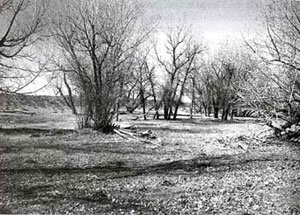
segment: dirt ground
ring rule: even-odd
[[[273,139],[265,139],[262,132],[268,128],[262,126],[254,119],[238,119],[231,123],[225,123],[207,118],[183,119],[176,121],[132,120],[133,116],[122,116],[122,124],[136,125],[139,131],[151,130],[158,138],[154,141],[155,145],[140,139],[125,139],[117,135],[107,135],[88,130],[79,131],[73,130],[74,120],[70,114],[45,112],[33,115],[0,113],[0,195],[0,214],[153,214],[231,214],[235,215],[266,214],[300,214],[300,148],[298,144],[284,142]]]

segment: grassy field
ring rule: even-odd
[[[19,113],[0,113],[0,200],[0,214],[27,214],[31,213],[44,214],[231,214],[235,215],[258,214],[300,214],[300,148],[295,144],[262,138],[262,134],[258,135],[267,128],[260,125],[253,119],[239,119],[231,123],[224,123],[209,118],[199,117],[195,119],[181,119],[176,121],[130,120],[137,117],[124,114],[120,123],[134,125],[141,131],[151,130],[158,138],[154,141],[155,145],[140,139],[127,139],[111,134],[107,135],[88,130],[74,131],[74,119],[70,113],[51,111],[32,115]]]

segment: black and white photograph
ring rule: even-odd
[[[300,215],[300,0],[0,0],[0,214],[45,215],[225,215]]]

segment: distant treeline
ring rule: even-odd
[[[65,103],[61,97],[57,96],[37,96],[33,95],[11,94],[0,94],[0,111],[16,110],[29,111],[33,111],[36,109],[49,109],[62,110],[67,109],[67,107]]]

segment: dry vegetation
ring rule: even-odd
[[[191,28],[186,28],[187,23],[173,27],[166,32],[161,32],[155,23],[157,18],[143,17],[147,10],[139,1],[109,0],[83,1],[5,0],[0,3],[1,30],[0,38],[0,214],[231,214],[241,215],[268,214],[300,214],[300,159],[299,154],[300,126],[300,56],[299,38],[300,32],[300,6],[292,0],[272,0],[262,13],[264,18],[261,23],[266,29],[265,36],[256,36],[261,40],[245,41],[242,49],[233,41],[237,51],[222,46],[212,55],[206,51],[205,44],[197,40]],[[33,94],[50,85],[61,98],[18,95],[17,93]],[[47,84],[40,83],[39,89],[27,91],[27,87],[38,81],[39,77],[47,79]],[[165,48],[160,50],[158,40],[161,33],[165,34]],[[278,138],[273,138],[264,123],[272,128]],[[265,119],[240,118],[254,115]],[[44,53],[39,53],[40,46],[45,48]],[[120,125],[115,124],[115,119],[120,119]],[[76,123],[81,130],[73,129]]]
[[[300,199],[299,146],[270,139],[254,138],[255,134],[261,133],[265,128],[252,119],[239,119],[231,123],[225,123],[208,118],[198,117],[192,120],[180,119],[176,121],[142,120],[131,121],[136,117],[132,115],[122,115],[123,124],[133,124],[141,131],[152,130],[161,146],[130,139],[125,139],[117,135],[106,135],[86,129],[79,131],[69,129],[73,123],[65,121],[62,113],[48,113],[31,115],[1,113],[2,128],[0,132],[0,213],[72,214],[234,214],[300,214]],[[65,114],[66,118],[70,119],[69,115]]]

